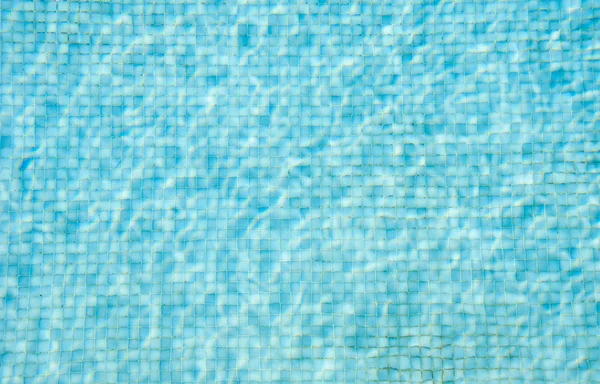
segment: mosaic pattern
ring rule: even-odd
[[[0,383],[600,383],[600,39],[600,1],[428,1],[172,1],[0,1]]]

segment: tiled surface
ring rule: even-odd
[[[600,273],[600,1],[565,1],[235,2],[207,1],[0,1],[0,382],[279,383],[591,383],[600,381],[599,277]]]

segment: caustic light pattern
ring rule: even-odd
[[[600,1],[372,0],[233,1],[199,0],[35,1],[0,0],[0,383],[600,383]]]

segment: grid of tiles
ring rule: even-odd
[[[585,383],[600,382],[600,81],[600,1],[309,0],[305,1],[140,1],[0,0],[0,382],[197,383]]]

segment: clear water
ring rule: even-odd
[[[267,383],[600,383],[600,123],[600,1],[298,1],[32,1],[0,0],[0,378],[2,383]]]

